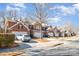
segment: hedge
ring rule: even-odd
[[[14,34],[6,33],[0,33],[0,47],[9,47],[13,45],[14,44],[15,36]]]

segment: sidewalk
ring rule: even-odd
[[[38,47],[36,48],[45,47],[52,47],[63,44],[65,43],[62,41],[54,40],[50,40],[52,41],[45,39],[39,39],[35,41],[38,42],[36,46],[32,46],[33,48]]]

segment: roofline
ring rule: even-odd
[[[21,22],[23,21],[20,21],[18,22],[9,28],[8,27],[9,31],[11,29],[18,24],[21,23],[22,25],[24,25],[24,26],[26,28],[29,30],[29,29],[26,25],[23,24],[25,23]]]

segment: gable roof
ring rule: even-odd
[[[7,28],[9,28],[15,24],[17,23],[17,22],[10,20],[6,20],[6,24]]]
[[[22,21],[18,21],[17,23],[7,29],[11,30],[9,29],[11,29],[20,23],[27,29],[29,30],[29,29]]]

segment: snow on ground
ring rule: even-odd
[[[72,37],[70,40],[68,37],[68,40],[51,40],[52,42],[59,41],[64,42],[66,44],[59,45],[55,47],[51,46],[49,46],[41,48],[33,48],[23,50],[26,52],[20,56],[24,55],[22,56],[28,56],[26,55],[31,56],[79,56],[79,39],[78,41],[79,37]]]
[[[77,37],[72,37],[68,38],[70,37],[64,38],[46,38],[46,40],[50,40],[48,42],[44,42],[43,44],[43,42],[41,43],[34,41],[34,40],[29,43],[25,42],[19,42],[21,41],[16,42],[20,45],[19,46],[15,48],[11,48],[1,49],[0,47],[0,52],[7,52],[11,51],[22,50],[24,53],[20,55],[17,56],[79,56],[79,36],[75,36]],[[55,44],[60,44],[58,43],[65,43],[63,44],[57,45]],[[54,46],[55,45],[57,46]]]

